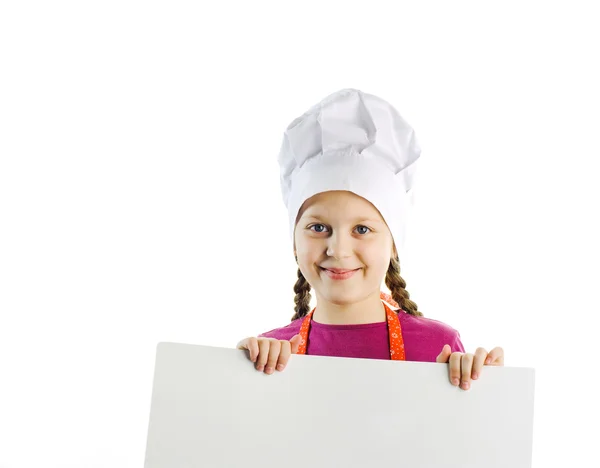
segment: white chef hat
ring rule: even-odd
[[[329,191],[350,191],[366,199],[378,209],[390,230],[397,249],[401,251],[404,245],[409,203],[409,194],[414,182],[416,162],[420,155],[420,148],[413,130],[392,106],[382,99],[355,89],[343,89],[328,96],[292,122],[285,131],[279,156],[281,188],[284,202],[288,210],[291,236],[293,241],[296,219],[300,208],[307,199],[319,193]]]

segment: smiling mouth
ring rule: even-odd
[[[346,269],[332,268],[328,268],[320,267],[321,269],[329,271],[333,273],[340,274],[347,273],[352,271],[356,271],[359,269]]]
[[[334,268],[330,269],[321,267],[318,267],[330,278],[336,280],[344,280],[349,278],[353,276],[356,272],[360,270],[360,268],[351,270],[345,269],[340,269]]]

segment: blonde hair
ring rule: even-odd
[[[417,304],[410,299],[410,295],[406,289],[406,282],[400,274],[400,263],[398,258],[391,258],[385,280],[385,284],[390,290],[393,300],[397,302],[401,309],[407,313],[414,316],[423,316],[423,313],[419,312]],[[295,307],[295,313],[292,318],[292,321],[306,316],[310,312],[311,286],[298,268],[297,274],[298,278],[294,286],[295,298],[294,297]]]

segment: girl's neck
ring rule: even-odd
[[[380,298],[379,291],[377,294],[371,295],[362,301],[344,305],[335,304],[317,296],[317,306],[312,318],[316,322],[321,324],[338,325],[365,324],[382,322],[386,322],[386,312]]]

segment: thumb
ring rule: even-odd
[[[297,352],[302,339],[301,340],[301,336],[298,334],[297,334],[290,339],[291,346],[291,350],[292,354],[296,354]]]
[[[450,345],[446,344],[443,348],[440,354],[437,356],[436,361],[438,363],[447,363],[451,354],[451,349]]]

